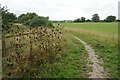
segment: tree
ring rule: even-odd
[[[75,22],[80,22],[82,20],[79,18],[75,20],[73,21]]]
[[[34,27],[41,26],[47,26],[49,21],[48,20],[47,18],[42,17],[38,16],[40,17],[37,16],[33,18],[30,23],[30,26]]]
[[[34,17],[39,16],[35,13],[28,13],[26,14],[22,14],[19,16],[17,21],[26,25],[28,25],[31,19],[32,20]]]
[[[108,16],[105,21],[108,22],[114,22],[116,20],[116,16],[111,16],[113,15],[109,16]]]
[[[85,22],[85,17],[81,17],[81,22]]]
[[[2,20],[3,20],[2,24],[3,22],[2,27],[5,28],[5,26],[10,25],[11,22],[15,22],[17,18],[15,14],[13,13],[8,12],[8,8],[5,6],[0,9],[0,10],[2,13]]]
[[[118,20],[115,21],[120,22],[119,18]]]
[[[15,21],[17,18],[15,14],[8,12],[8,11],[7,7],[3,7],[2,9],[1,7],[2,14],[2,18],[4,26],[5,25],[7,25],[11,22],[15,22]]]
[[[88,20],[87,18],[86,22],[90,22],[89,18]]]
[[[98,14],[94,14],[92,17],[92,21],[94,22],[98,22],[100,20],[100,16],[99,18]]]

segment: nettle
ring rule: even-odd
[[[11,29],[10,26],[8,26],[5,28],[8,30],[3,30],[3,35],[2,37],[4,41],[3,58],[3,77],[6,78],[6,77],[11,78],[22,78],[35,77],[39,77],[41,71],[43,71],[44,67],[45,64],[50,63],[48,64],[53,64],[57,59],[58,61],[58,56],[62,48],[61,44],[63,31],[62,32],[62,27],[58,26],[51,28],[43,27],[45,26],[33,28],[30,27],[26,28],[21,27],[23,26],[14,25],[12,24],[13,27]]]

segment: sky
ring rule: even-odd
[[[39,16],[43,16],[45,17],[49,16],[50,20],[73,20],[81,17],[85,17],[87,19],[91,19],[93,14],[96,14],[97,13],[100,17],[101,20],[105,19],[107,16],[112,15],[117,17],[118,20],[118,3],[120,0],[0,0],[0,2],[2,5],[3,6],[7,6],[9,10],[9,11],[15,13],[18,17],[21,14],[29,12],[34,12],[38,14]]]

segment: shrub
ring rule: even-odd
[[[48,27],[52,27],[53,25],[51,21],[48,22]]]
[[[33,27],[42,26],[47,26],[48,20],[46,18],[42,17],[34,17],[31,21],[29,25]]]

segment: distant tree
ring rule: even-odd
[[[90,22],[89,18],[88,20],[87,18],[86,22]]]
[[[73,21],[75,22],[80,22],[82,20],[79,18],[75,20]]]
[[[6,7],[7,6],[0,8],[0,12],[2,12],[2,20],[3,20],[2,24],[3,22],[2,27],[5,28],[5,26],[10,25],[11,22],[15,22],[17,18],[16,15],[10,12],[8,12],[8,8]]]
[[[94,22],[98,22],[100,19],[99,15],[98,14],[94,14],[92,17],[92,21]]]
[[[119,18],[118,20],[115,21],[120,22]]]
[[[85,22],[85,17],[81,17],[81,22]]]
[[[113,15],[109,16],[108,16],[105,21],[108,22],[114,22],[116,20],[116,16],[111,16]]]

